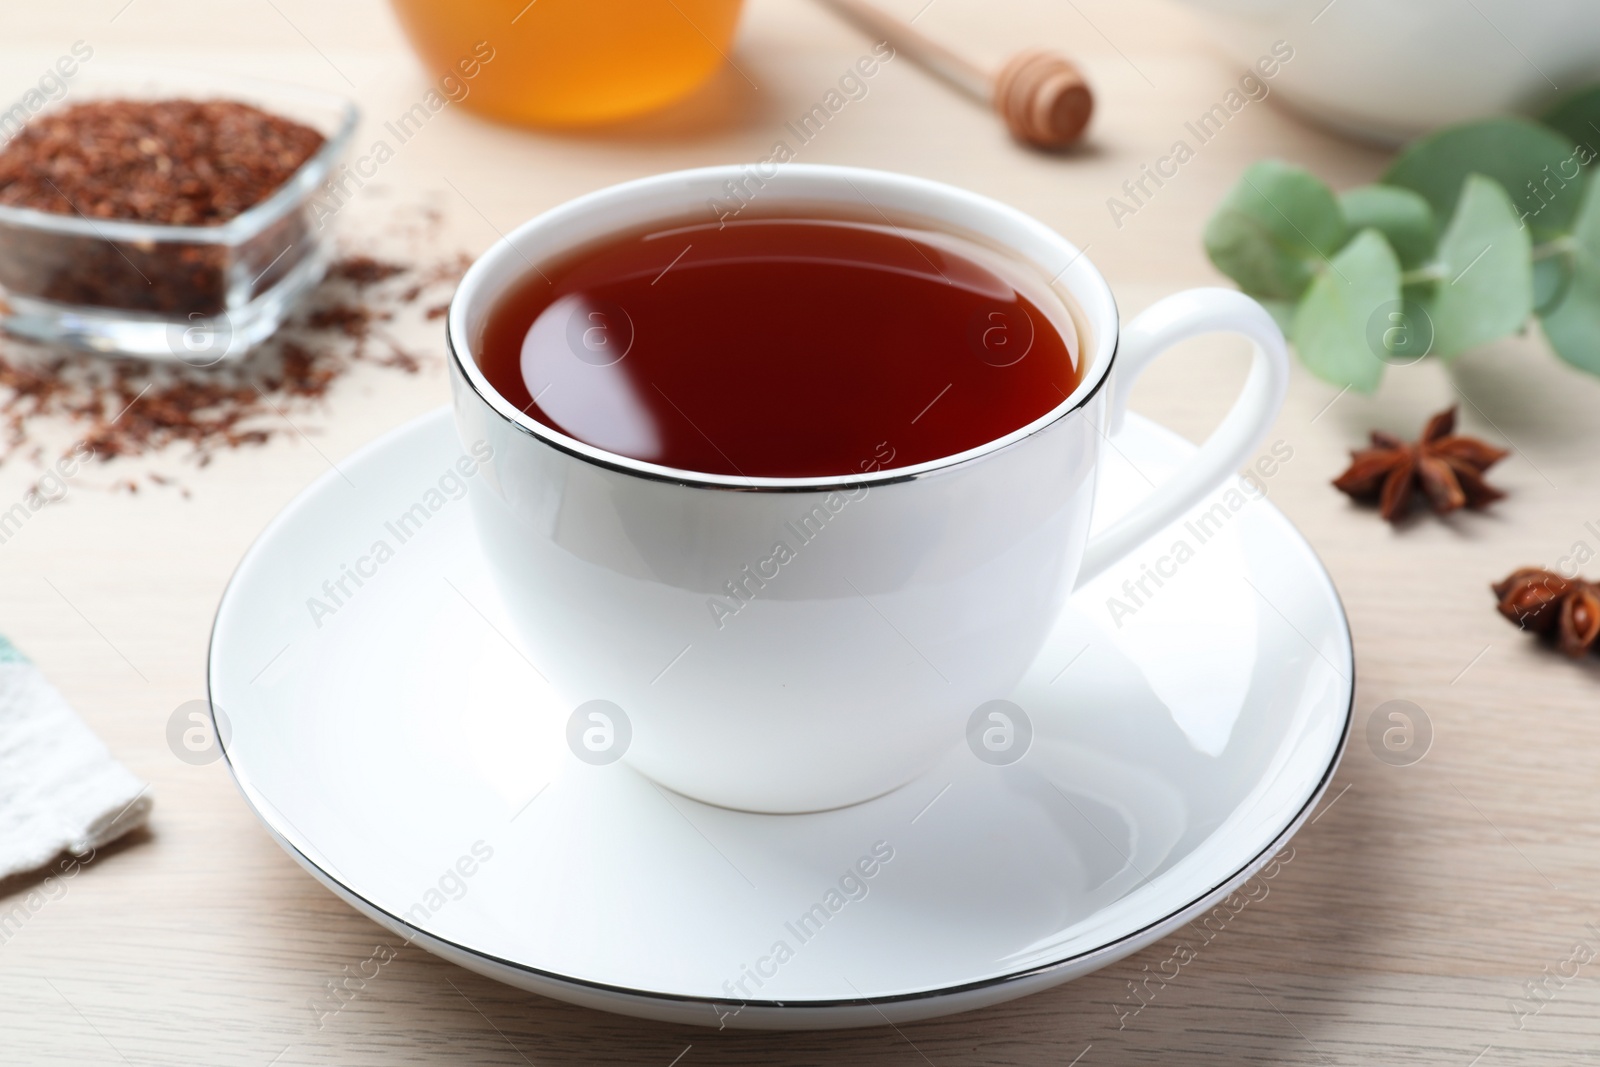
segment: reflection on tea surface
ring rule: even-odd
[[[484,329],[481,366],[496,390],[533,419],[600,449],[680,469],[724,475],[803,477],[859,473],[884,442],[893,442],[891,467],[910,466],[965,451],[1019,429],[1061,404],[1080,381],[1069,315],[1048,284],[1025,266],[950,233],[841,220],[767,218],[628,234],[532,274],[499,300]]]

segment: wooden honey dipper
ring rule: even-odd
[[[1066,58],[1048,51],[1030,50],[1015,54],[994,74],[936,42],[909,23],[885,12],[865,0],[821,0],[870,35],[881,38],[933,74],[977,100],[992,106],[1018,140],[1039,148],[1060,149],[1076,141],[1087,126],[1093,110],[1093,95],[1079,68]]]

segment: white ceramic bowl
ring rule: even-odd
[[[1306,0],[1184,0],[1201,13],[1212,36],[1234,60],[1249,67],[1281,39],[1295,51],[1269,84],[1284,102],[1322,124],[1365,139],[1395,144],[1442,125],[1494,113],[1536,114],[1557,97],[1600,78],[1600,3],[1586,0]]]

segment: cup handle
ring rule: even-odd
[[[1191,508],[1238,469],[1263,438],[1278,415],[1286,393],[1289,365],[1285,339],[1278,325],[1262,306],[1240,292],[1219,288],[1197,288],[1166,297],[1139,315],[1122,333],[1107,410],[1110,435],[1121,431],[1132,386],[1144,369],[1174,344],[1195,336],[1222,331],[1241,334],[1253,342],[1254,354],[1249,374],[1233,407],[1191,460],[1113,524],[1089,539],[1077,581],[1079,588]]]

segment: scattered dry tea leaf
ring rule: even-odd
[[[40,440],[60,437],[46,432],[46,424],[63,424],[102,461],[153,454],[176,445],[189,445],[189,458],[203,468],[218,451],[259,445],[298,432],[290,420],[297,411],[324,398],[337,380],[359,360],[415,374],[423,359],[403,346],[381,326],[422,297],[448,296],[468,263],[464,256],[423,264],[389,263],[361,255],[338,260],[300,310],[275,336],[240,361],[200,369],[172,363],[60,354],[20,344],[0,345],[0,463],[18,456],[44,461]],[[139,482],[124,476],[114,487],[136,492]]]

